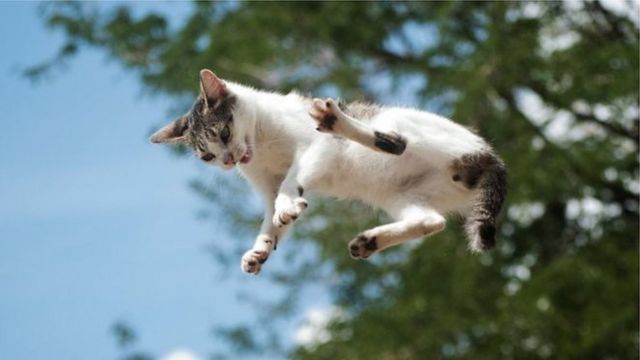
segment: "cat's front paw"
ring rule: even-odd
[[[306,200],[301,197],[295,198],[297,199],[287,201],[283,200],[276,201],[275,212],[272,220],[274,225],[278,227],[282,227],[288,225],[292,223],[296,220],[303,210],[307,208],[308,204]]]
[[[312,107],[309,114],[317,123],[317,130],[321,132],[335,132],[337,127],[339,126],[338,121],[338,115],[340,111],[336,103],[331,99],[324,100],[316,98],[313,101]]]
[[[376,236],[364,235],[366,234],[362,233],[352,240],[348,244],[350,254],[353,258],[358,259],[365,259],[369,258],[372,254],[378,250],[377,240]]]
[[[269,256],[269,252],[265,250],[259,250],[253,249],[246,252],[243,256],[241,262],[241,267],[244,272],[252,274],[257,274],[260,272],[262,264],[265,263]]]

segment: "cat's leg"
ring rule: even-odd
[[[273,215],[273,202],[269,202],[265,208],[264,217],[259,234],[256,239],[253,247],[242,256],[241,263],[241,267],[244,272],[255,274],[259,273],[263,264],[266,262],[272,251],[276,249],[277,243],[283,234],[283,229],[280,229],[273,225],[271,220]]]
[[[258,182],[252,181],[255,187],[262,193],[265,204],[264,216],[259,235],[258,235],[254,244],[253,248],[245,253],[242,258],[241,265],[242,270],[249,273],[257,274],[273,250],[275,250],[279,240],[282,239],[292,224],[307,206],[307,202],[302,196],[304,190],[296,181],[298,170],[296,163],[294,163],[286,177],[279,186],[275,180]]]
[[[292,224],[296,220],[303,210],[307,208],[308,204],[306,200],[302,197],[305,189],[298,182],[298,161],[296,160],[292,165],[280,186],[274,205],[275,209],[272,219],[273,224],[279,228]]]
[[[252,248],[245,253],[241,260],[241,267],[243,271],[248,273],[257,274],[270,255],[272,251],[276,249],[278,241],[283,237],[286,231],[286,227],[279,227],[273,224],[272,220],[275,213],[274,204],[278,190],[279,179],[274,178],[253,176],[249,178],[254,188],[258,190],[263,199],[264,205],[264,215],[260,230]]]
[[[275,226],[272,222],[272,218],[274,213],[274,209],[273,205],[277,188],[276,184],[266,184],[268,183],[256,184],[254,181],[254,186],[261,192],[265,205],[264,215],[260,230],[252,248],[243,255],[241,261],[241,269],[245,272],[255,274],[259,273],[261,268],[277,245],[277,243],[282,236],[282,229]]]
[[[407,142],[403,136],[394,132],[390,132],[378,131],[368,124],[358,120],[344,113],[332,99],[323,100],[314,98],[312,108],[309,113],[312,118],[316,121],[318,131],[332,134],[347,138],[373,150],[398,155],[402,154],[406,148]]]
[[[435,210],[425,207],[409,205],[398,211],[399,221],[379,226],[362,232],[349,242],[348,247],[350,253],[353,258],[362,259],[366,259],[374,253],[411,239],[415,239],[437,233],[445,228],[445,218]]]

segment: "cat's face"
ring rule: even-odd
[[[252,139],[251,122],[241,118],[243,114],[238,109],[238,99],[227,87],[225,83],[209,70],[201,70],[200,77],[201,93],[188,113],[158,131],[150,138],[153,143],[182,143],[193,149],[199,159],[207,163],[217,165],[225,169],[230,169],[239,163],[246,164],[251,161],[253,153],[251,143]]]

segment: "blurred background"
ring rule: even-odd
[[[0,102],[3,108],[0,161],[0,358],[12,359],[483,359],[637,359],[639,347],[638,168],[639,122],[639,3],[631,0],[552,2],[430,2],[320,3],[202,2],[0,3]],[[149,145],[146,139],[152,131],[188,109],[198,89],[198,70],[207,67],[226,79],[267,89],[417,107],[450,117],[479,131],[503,157],[509,169],[510,194],[501,218],[497,249],[481,256],[469,254],[458,219],[452,219],[445,233],[387,251],[365,262],[349,258],[346,242],[362,229],[385,220],[385,215],[354,203],[311,198],[311,206],[259,276],[242,275],[238,261],[257,233],[262,204],[238,175],[205,166],[183,150]]]

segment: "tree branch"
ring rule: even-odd
[[[592,113],[584,113],[576,111],[571,111],[576,117],[577,120],[591,122],[595,123],[613,133],[627,138],[634,141],[636,148],[638,148],[638,142],[640,139],[640,135],[637,128],[635,130],[628,130],[623,127],[616,124],[599,119]],[[636,122],[636,120],[633,121]]]
[[[640,139],[638,132],[637,126],[633,129],[629,130],[614,123],[601,120],[597,118],[591,113],[582,113],[575,110],[570,107],[569,104],[562,101],[554,94],[549,91],[540,81],[532,81],[524,85],[537,94],[542,99],[557,109],[565,110],[573,114],[576,119],[584,122],[588,121],[596,124],[602,127],[609,132],[632,140],[638,149],[638,142]]]

